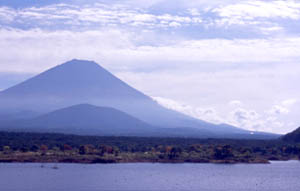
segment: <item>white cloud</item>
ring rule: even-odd
[[[217,124],[225,123],[228,124],[245,129],[253,131],[257,131],[274,132],[281,133],[285,132],[284,128],[292,128],[296,125],[293,123],[286,123],[279,119],[277,115],[282,114],[287,114],[285,108],[274,106],[272,108],[274,111],[267,113],[262,113],[260,114],[256,111],[252,109],[241,108],[241,101],[233,101],[229,103],[234,107],[228,112],[221,115],[212,107],[208,108],[194,107],[190,105],[183,103],[170,99],[159,97],[153,97],[153,99],[166,108],[174,110],[180,112],[198,119]]]
[[[262,125],[260,120],[260,116],[256,111],[252,110],[249,110],[242,108],[237,108],[230,112],[229,123],[236,126],[246,129],[251,130],[257,130],[263,128],[261,127]]]
[[[126,62],[126,67],[132,70],[142,68],[145,70],[149,69],[170,67],[174,69],[184,68],[188,71],[198,69],[215,72],[204,74],[208,77],[217,73],[216,69],[221,70],[223,78],[227,75],[225,71],[234,68],[228,75],[231,77],[243,77],[239,68],[263,68],[261,63],[272,63],[273,70],[266,70],[266,74],[261,75],[292,75],[299,73],[297,59],[299,58],[300,42],[300,38],[273,39],[263,40],[259,39],[253,40],[227,40],[221,39],[199,40],[186,41],[184,40],[165,40],[164,44],[156,46],[152,46],[138,45],[148,38],[147,33],[133,33],[129,31],[113,28],[107,28],[104,30],[76,32],[66,31],[46,31],[38,29],[30,30],[0,29],[0,48],[6,50],[5,54],[1,56],[0,71],[3,72],[21,71],[26,72],[35,72],[50,65],[49,64],[51,59],[55,63],[72,58],[76,55],[78,57],[104,61],[120,68]],[[37,62],[44,63],[42,67],[19,67],[22,62],[30,63]],[[257,71],[247,70],[246,72],[258,78],[262,77]],[[277,68],[281,73],[277,73],[275,66],[283,66],[284,63],[284,68]],[[44,60],[49,60],[45,64]]]
[[[238,3],[230,0],[226,1],[216,1],[212,2],[206,1],[199,1],[189,2],[179,1],[177,6],[181,7],[182,11],[169,11],[166,9],[155,11],[157,8],[146,6],[132,6],[132,3],[117,1],[113,3],[98,3],[81,5],[61,4],[55,4],[47,6],[16,9],[5,7],[0,7],[0,24],[9,27],[13,26],[16,27],[25,26],[28,28],[33,28],[38,27],[44,29],[63,29],[70,28],[73,30],[88,30],[114,26],[135,29],[161,30],[178,28],[189,31],[192,29],[185,27],[193,27],[200,31],[199,36],[204,35],[215,35],[215,37],[222,35],[223,30],[227,30],[229,25],[241,25],[241,31],[245,30],[249,31],[249,27],[258,34],[265,35],[273,35],[288,31],[280,22],[280,18],[295,19],[300,19],[299,9],[300,3],[293,1],[240,1]],[[162,3],[166,5],[168,1],[158,1],[153,3],[160,7],[158,4]],[[209,30],[222,30],[216,33],[210,33]],[[229,33],[234,37],[241,34]]]
[[[296,99],[288,99],[283,101],[282,100],[282,105],[284,106],[288,106],[286,107],[291,106],[292,106],[298,102],[298,100]]]
[[[229,5],[222,7],[214,9],[214,12],[218,13],[221,17],[234,18],[242,19],[251,20],[258,17],[263,18],[270,18],[277,17],[293,19],[298,20],[300,17],[300,3],[296,1],[291,1],[287,0],[287,1],[280,0],[278,1],[251,1]]]
[[[240,2],[223,6],[217,7],[211,11],[217,14],[222,18],[216,20],[217,25],[231,25],[235,24],[242,25],[252,25],[265,24],[269,25],[270,23],[268,19],[273,19],[273,24],[275,19],[283,19],[300,20],[300,2],[296,1],[287,0],[269,1],[259,1],[255,0],[257,1],[252,1]],[[274,26],[268,29],[270,30],[274,30],[276,26]],[[280,28],[276,28],[277,30]]]
[[[5,7],[0,7],[0,21],[5,22],[3,23],[8,23],[13,21],[13,20],[16,15],[16,14],[11,8]]]
[[[200,16],[201,15],[198,9],[194,8],[191,8],[187,10],[189,14],[193,15],[194,16]]]
[[[102,31],[86,31],[82,32],[60,31],[51,32],[47,31],[43,31],[38,29],[26,31],[10,29],[0,30],[0,46],[2,50],[6,49],[6,54],[1,54],[0,72],[12,72],[33,73],[40,72],[48,68],[74,58],[75,57],[83,59],[94,60],[100,61],[104,58],[106,58],[106,54],[112,55],[117,52],[118,49],[130,49],[134,47],[131,41],[129,41],[129,33],[126,33],[119,30],[109,29]]]
[[[281,105],[273,105],[268,111],[259,113],[256,111],[252,109],[247,109],[239,107],[229,113],[232,115],[228,117],[228,123],[236,126],[244,128],[249,130],[253,130],[282,133],[285,133],[295,128],[295,123],[291,122],[285,118],[290,113],[289,109]],[[290,103],[290,101],[285,102],[284,100],[282,103]]]
[[[260,27],[261,32],[266,35],[272,34],[276,32],[278,33],[279,32],[283,32],[284,30],[284,28],[279,26],[267,26],[263,27]]]
[[[224,122],[224,120],[219,117],[218,114],[215,109],[211,108],[201,108],[193,107],[189,105],[170,99],[159,97],[152,97],[156,102],[165,107],[185,114],[193,117],[198,119],[213,123],[219,124]]]
[[[267,112],[274,115],[286,114],[290,113],[289,112],[288,108],[286,108],[282,106],[278,105],[275,105],[271,108],[272,109]]]
[[[182,25],[180,23],[176,22],[173,22],[169,23],[169,26],[174,27],[180,27]]]
[[[241,101],[237,100],[233,100],[229,102],[229,105],[235,107],[241,107],[243,105]]]
[[[172,27],[179,27],[184,24],[187,25],[198,25],[201,21],[200,15],[194,16],[185,16],[166,14],[155,14],[147,13],[147,11],[140,9],[136,9],[120,4],[113,4],[109,5],[96,3],[91,5],[79,6],[64,4],[56,4],[38,8],[34,7],[20,9],[16,9],[4,7],[0,7],[0,19],[6,22],[14,24],[20,22],[29,26],[37,26],[41,27],[54,26],[57,28],[66,27],[66,25],[73,26],[81,26],[91,27],[96,24],[100,27],[114,25],[139,26],[152,28],[155,27],[159,28]]]
[[[265,112],[271,115],[286,115],[290,113],[290,108],[293,106],[297,103],[297,100],[295,99],[288,99],[281,101],[280,104],[275,105],[269,110]]]

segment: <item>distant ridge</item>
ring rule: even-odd
[[[58,133],[86,135],[125,136],[162,137],[186,137],[184,136],[207,138],[215,135],[210,132],[202,129],[180,128],[161,128],[150,125],[136,118],[114,108],[94,106],[89,104],[80,104],[57,110],[31,119],[15,120],[2,124],[2,129],[10,131],[11,130],[25,132],[37,132]]]
[[[140,120],[125,113],[120,111],[113,108],[103,107],[94,106],[89,104],[80,104],[69,107],[61,109],[36,117],[32,119],[22,120],[15,121],[7,124],[7,126],[20,129],[30,129],[34,131],[54,132],[75,133],[91,134],[92,133],[102,134],[106,135],[131,134],[131,135],[144,133],[151,130],[152,126]]]

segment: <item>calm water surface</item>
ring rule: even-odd
[[[212,164],[157,164],[143,163],[121,164],[97,164],[93,165],[77,164],[44,164],[43,169],[40,164],[10,164],[0,163],[0,191],[85,191],[116,190],[146,190],[144,191],[164,190],[175,191],[173,190],[222,191],[295,191],[300,190],[300,162],[296,161],[289,161],[287,162],[272,162],[272,164],[238,164],[234,165]],[[55,165],[59,169],[52,169]]]

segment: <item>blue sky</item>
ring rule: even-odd
[[[188,1],[178,0],[156,0],[152,1],[140,0],[106,1],[84,0],[46,0],[42,1],[32,0],[16,0],[6,1],[0,0],[0,84],[0,89],[4,89],[46,69],[74,58],[94,60],[131,85],[151,96],[165,106],[214,123],[227,123],[247,129],[283,133],[288,132],[300,126],[299,107],[300,88],[297,83],[300,79],[300,1],[249,1],[217,0],[213,1],[203,0]]]

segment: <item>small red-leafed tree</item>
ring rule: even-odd
[[[72,147],[70,145],[66,144],[64,144],[63,147],[63,151],[71,151],[72,149]]]
[[[169,154],[171,152],[172,148],[171,146],[166,146],[165,149],[165,153]]]
[[[109,146],[105,146],[105,149],[106,153],[111,154],[112,154],[114,150],[113,151],[113,147]]]
[[[40,146],[40,151],[41,151],[43,155],[48,151],[48,147],[47,146],[43,144],[43,145]]]

